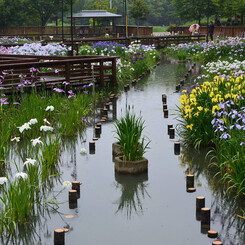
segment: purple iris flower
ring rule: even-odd
[[[225,132],[219,137],[224,139],[231,138],[231,136],[226,132]]]
[[[58,88],[54,88],[53,90],[59,93],[64,93],[66,92],[62,89]]]

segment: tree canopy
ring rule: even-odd
[[[134,24],[140,20],[141,20],[141,24],[150,25],[168,25],[171,23],[183,23],[186,21],[199,21],[206,16],[208,18],[216,15],[222,17],[233,18],[236,16],[240,17],[240,21],[243,22],[243,13],[245,13],[245,0],[237,0],[235,1],[227,0],[150,0],[127,0],[127,11],[132,14],[128,21],[129,24]],[[62,0],[0,0],[0,27],[30,25],[45,26],[50,18],[56,16],[61,16]],[[112,0],[112,10],[110,7],[110,0],[72,0],[74,5],[73,9],[74,13],[87,9],[103,9],[111,12],[120,14],[124,16],[124,0]],[[64,6],[64,16],[69,15],[70,3],[71,0],[63,0]],[[120,21],[123,23],[123,17]]]
[[[60,14],[62,7],[62,0],[0,0],[0,26],[4,27],[5,26],[10,26],[33,25],[38,25],[45,26],[50,17]],[[64,11],[68,11],[70,4],[70,0],[63,0]],[[76,3],[77,0],[73,0],[73,3]]]
[[[130,13],[131,17],[135,19],[138,26],[140,20],[144,20],[146,19],[146,15],[150,12],[148,5],[143,1],[145,0],[132,0],[132,4],[130,6]]]

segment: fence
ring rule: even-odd
[[[62,26],[46,26],[44,27],[14,27],[0,28],[0,36],[13,36],[28,37],[33,39],[40,40],[44,38],[49,38],[49,36],[53,36],[54,39],[61,39],[62,35]],[[86,37],[105,36],[106,27],[103,28],[103,30],[98,26],[93,27],[89,26],[73,26],[73,33],[75,37]],[[151,36],[153,32],[153,27],[138,26],[139,36]],[[111,35],[115,37],[120,36],[125,36],[125,26],[115,26],[113,31],[111,29]],[[137,26],[128,26],[128,36],[137,36]],[[65,37],[70,37],[71,33],[71,29],[70,26],[64,26],[63,33]],[[109,29],[113,28],[110,25],[108,28]]]
[[[2,84],[0,85],[4,92],[23,87],[31,87],[34,83],[37,88],[52,88],[55,86],[64,87],[68,89],[72,86],[81,86],[89,83],[93,81],[93,79],[102,86],[104,86],[106,82],[111,82],[115,84],[117,82],[116,75],[116,62],[117,56],[110,57],[100,56],[76,56],[72,57],[50,56],[15,55],[0,55],[0,73],[2,76],[1,80]]]
[[[214,36],[219,37],[234,37],[238,36],[243,37],[245,36],[245,27],[233,26],[215,26],[214,31]],[[171,27],[171,29],[170,31],[174,33],[178,33],[181,35],[186,34],[184,35],[188,35],[190,34],[189,29],[189,27]],[[199,29],[199,34],[203,35],[208,34],[208,27],[201,26]]]

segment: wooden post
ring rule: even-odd
[[[174,153],[175,155],[179,155],[180,153],[180,143],[179,142],[175,142],[174,145]]]
[[[90,141],[89,144],[89,154],[95,154],[95,142],[94,141]]]
[[[113,103],[109,102],[108,103],[107,102],[105,106],[108,111],[110,109],[110,105]]]
[[[70,68],[71,70],[70,62],[66,62],[65,67],[65,74],[66,82],[70,82]]]
[[[166,94],[162,94],[162,102],[165,104],[167,104],[167,95]]]
[[[200,212],[202,208],[206,207],[205,206],[205,197],[203,196],[198,196],[196,199],[196,211]]]
[[[170,139],[174,139],[175,137],[175,129],[174,128],[170,128],[169,131],[170,132],[169,137]]]
[[[79,192],[80,194],[80,188],[81,182],[79,181],[73,181],[72,184],[72,190],[76,190],[78,194]]]
[[[202,208],[201,209],[201,220],[202,224],[210,224],[210,208],[204,208],[206,207]]]
[[[113,84],[116,84],[117,83],[116,68],[116,58],[113,58],[112,61],[112,80]]]
[[[162,110],[164,111],[164,118],[168,118],[168,110],[166,109]]]
[[[65,244],[65,234],[64,229],[55,229],[54,234],[54,245],[61,245]]]
[[[76,202],[77,200],[77,191],[75,190],[69,190],[69,202]]]
[[[97,123],[96,126],[100,128],[101,131],[102,129],[102,123]]]
[[[106,116],[108,115],[108,110],[109,109],[105,108],[103,110],[103,115],[107,115]]]
[[[179,92],[180,90],[180,84],[176,85],[176,92]]]
[[[105,85],[104,80],[104,71],[103,60],[101,60],[100,63],[100,86],[104,86]]]
[[[208,233],[208,237],[211,238],[217,238],[218,236],[218,232],[214,230],[209,230]]]
[[[168,124],[168,135],[170,135],[170,128],[173,128],[173,124]]]
[[[99,127],[95,127],[95,133],[96,135],[100,135],[101,133],[101,128]]]
[[[95,142],[94,141],[90,141],[89,144],[89,150],[95,150]]]
[[[190,174],[189,173],[186,177],[186,189],[191,188],[195,187],[194,186],[194,175]]]
[[[212,245],[222,245],[224,244],[220,241],[214,241],[213,240]]]

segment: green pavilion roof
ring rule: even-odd
[[[108,12],[105,10],[83,10],[83,11],[79,13],[73,14],[73,18],[118,18],[123,16],[116,14]],[[71,16],[68,16],[68,18],[71,18]]]

